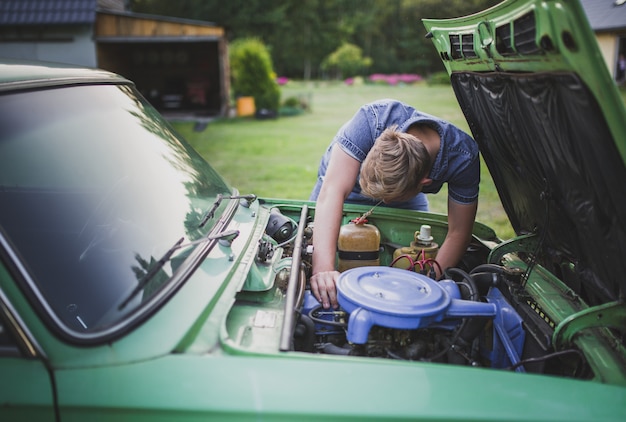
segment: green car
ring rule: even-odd
[[[579,3],[568,0],[506,1],[481,14],[450,20],[425,20],[426,29],[449,72],[452,85],[490,171],[517,237],[502,242],[489,227],[476,222],[471,243],[460,263],[437,282],[428,276],[447,230],[446,215],[393,209],[345,205],[343,217],[348,255],[339,256],[339,309],[324,310],[309,291],[315,202],[260,198],[232,187],[178,135],[125,78],[104,71],[50,65],[2,61],[0,69],[0,421],[168,420],[179,421],[362,421],[366,420],[507,421],[626,421],[626,188],[626,110],[605,66]]]

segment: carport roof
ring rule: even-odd
[[[94,24],[96,17],[97,0],[0,0],[0,25],[43,25]]]

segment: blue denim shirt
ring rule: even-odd
[[[439,133],[441,141],[440,148],[428,177],[433,180],[431,184],[423,187],[422,192],[412,200],[400,203],[389,203],[388,206],[421,210],[427,210],[429,205],[423,193],[438,193],[444,183],[448,183],[448,194],[451,199],[462,204],[474,203],[478,198],[480,175],[479,151],[476,142],[467,134],[448,122],[416,110],[410,106],[395,100],[385,99],[362,106],[353,117],[340,128],[322,157],[318,171],[318,179],[309,200],[317,200],[330,158],[332,148],[336,143],[345,152],[362,163],[378,137],[387,128],[396,124],[399,131],[406,132],[412,124],[418,123],[429,126]],[[373,204],[379,202],[363,195],[357,178],[355,185],[346,202]]]

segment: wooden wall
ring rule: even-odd
[[[95,37],[153,37],[157,36],[172,37],[211,37],[222,38],[224,35],[224,29],[220,27],[200,24],[191,22],[180,22],[165,20],[159,20],[134,16],[129,16],[101,13],[99,13],[96,20]]]

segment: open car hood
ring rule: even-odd
[[[529,0],[525,1],[506,1],[481,13],[466,17],[447,20],[424,20],[425,25],[451,78],[453,89],[492,176],[505,210],[518,237],[511,241],[513,248],[524,239],[533,243],[527,249],[534,259],[595,305],[623,299],[626,288],[626,261],[623,256],[626,249],[626,138],[626,113],[623,102],[609,73],[585,14],[578,0]]]

